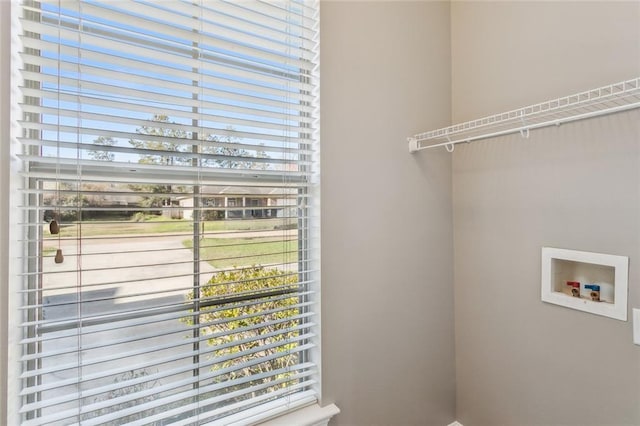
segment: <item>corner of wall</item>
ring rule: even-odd
[[[455,418],[455,388],[454,383],[451,194],[451,160],[448,153],[411,155],[404,140],[411,134],[426,130],[426,126],[442,126],[450,122],[450,5],[448,1],[421,2],[323,2],[321,10],[322,40],[322,237],[323,403],[335,402],[342,411],[331,424],[421,424],[446,425]]]

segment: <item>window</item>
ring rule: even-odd
[[[14,389],[22,407],[16,418],[25,425],[80,424],[219,424],[256,422],[273,412],[294,408],[317,400],[318,226],[318,6],[317,2],[135,1],[24,1],[19,8],[22,76],[21,124],[22,202],[15,211],[21,215],[24,271],[12,281],[23,302],[12,318],[21,331],[21,373]]]

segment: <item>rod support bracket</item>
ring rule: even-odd
[[[452,153],[454,152],[455,148],[455,143],[454,145],[451,141],[450,135],[446,134],[446,138],[448,142],[448,143],[444,145],[445,148],[447,152]]]
[[[418,141],[417,138],[413,137],[408,137],[407,139],[410,153],[414,153],[418,151],[419,149]]]

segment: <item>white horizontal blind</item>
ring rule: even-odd
[[[317,283],[318,87],[318,3],[302,1],[64,1],[22,3],[22,118],[23,204],[15,207],[22,213],[25,273],[18,277],[16,289],[24,302],[17,316],[22,333],[21,414],[24,425],[81,424],[221,424],[268,406],[304,404],[315,399],[316,365],[311,353],[316,341]]]

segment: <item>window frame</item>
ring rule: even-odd
[[[309,216],[298,220],[303,226],[302,228],[307,235],[300,240],[305,242],[299,246],[298,251],[311,249],[303,244],[309,244],[310,234],[315,234],[314,238],[319,242],[319,219],[318,215],[319,209],[319,179],[316,174],[314,184],[310,186],[310,193],[304,196],[311,196],[312,204],[307,207],[313,211]],[[320,325],[315,326],[316,336],[316,341],[315,348],[305,353],[316,362],[318,372],[320,371],[320,347],[319,343],[320,329]],[[240,297],[235,297],[208,302],[210,306],[216,306],[223,303],[231,301],[240,302],[250,300],[252,296],[244,296]],[[18,420],[16,410],[19,398],[10,398],[8,414],[9,419]],[[14,109],[12,121],[14,125],[12,126],[13,136],[12,148],[15,149],[18,130],[16,112]],[[11,28],[15,29],[17,22],[16,15],[20,8],[13,1],[10,5],[12,22]],[[18,394],[15,384],[19,381],[16,377],[12,377],[8,380],[11,385],[8,390],[8,396],[12,397]],[[317,310],[319,316],[319,279],[315,279],[315,290],[316,295],[311,299]],[[20,248],[14,247],[11,254],[12,264],[20,268],[17,252]],[[9,348],[10,356],[9,363],[14,362],[19,358],[19,354],[15,347]],[[305,399],[291,404],[291,410],[312,403],[313,401]],[[15,277],[21,273],[14,269],[10,274],[12,286],[15,286]],[[318,384],[313,386],[318,398],[320,394],[319,373],[316,374]],[[24,236],[19,235],[17,230],[13,234],[12,241],[21,240],[25,240]],[[17,212],[12,211],[11,222],[15,223],[20,221]],[[314,164],[319,164],[319,153],[317,150],[312,155]],[[10,306],[14,306],[19,297],[14,295],[10,297]],[[12,189],[11,194],[13,199],[12,204],[17,206],[16,193]],[[312,268],[316,272],[312,272],[319,277],[319,263]],[[12,179],[11,187],[15,188],[20,179]],[[292,291],[279,290],[280,294],[288,294]],[[13,73],[15,77],[15,68],[16,63],[12,61]],[[11,319],[15,322],[16,316],[14,311]],[[319,130],[316,128],[314,131],[317,139]],[[312,249],[319,252],[319,245]],[[18,337],[15,333],[12,333],[14,337],[13,342]],[[257,409],[258,411],[253,410],[252,413],[257,414],[261,409]],[[33,218],[30,222],[37,222],[37,218]],[[15,95],[12,99],[12,103],[16,102]],[[274,296],[279,292],[273,291]],[[312,262],[319,262],[317,259]],[[2,22],[6,22],[5,17]],[[15,50],[15,45],[11,47]],[[317,73],[317,63],[315,72]],[[315,74],[314,78],[319,77]],[[10,337],[9,341],[13,341]]]

